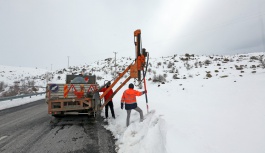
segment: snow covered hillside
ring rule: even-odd
[[[0,81],[4,82],[8,85],[14,85],[12,84],[16,81],[20,81],[24,79],[31,79],[35,78],[38,85],[45,85],[45,82],[39,80],[45,80],[44,75],[47,71],[47,70],[35,68],[24,67],[20,67],[6,66],[0,65],[0,74],[1,78]]]
[[[0,65],[0,96],[6,97],[11,96],[22,94],[26,94],[34,92],[41,92],[45,91],[45,87],[47,82],[45,78],[46,78],[46,74],[47,70],[35,68],[22,67],[4,66]]]
[[[251,153],[265,153],[265,101],[265,70],[264,53],[253,53],[249,54],[241,54],[230,56],[222,56],[214,55],[210,56],[182,55],[175,55],[167,57],[155,58],[150,59],[146,77],[147,81],[149,108],[147,113],[145,96],[138,97],[138,106],[144,111],[144,122],[139,122],[139,115],[136,111],[132,111],[130,127],[126,127],[126,111],[120,109],[120,99],[123,91],[128,88],[128,83],[134,83],[133,79],[128,82],[116,95],[113,99],[116,119],[109,118],[105,121],[109,123],[104,127],[111,131],[116,139],[117,152],[122,153],[167,153],[183,152],[188,153]],[[111,58],[95,62],[91,64],[54,71],[49,77],[49,82],[58,83],[65,83],[65,74],[77,74],[82,72],[86,74],[96,75],[98,84],[101,85],[107,80],[111,80],[116,76],[118,72],[122,72],[134,59],[124,57],[116,60],[117,66],[114,65],[115,61]],[[123,83],[124,77],[118,84]],[[143,91],[136,86],[136,90]],[[101,115],[104,116],[104,109]],[[38,72],[38,76],[42,75]]]

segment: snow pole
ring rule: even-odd
[[[146,101],[147,113],[149,113],[149,109],[148,102],[147,93],[146,82],[145,75],[143,79],[144,81],[144,85],[145,95]]]
[[[143,77],[144,85],[145,95],[146,101],[147,113],[149,113],[149,109],[148,102],[147,94],[146,79],[146,74],[148,65],[149,57],[149,53],[144,50],[146,49],[142,50],[145,52],[147,59],[147,60],[145,64],[145,71],[143,68],[142,72],[143,70]]]

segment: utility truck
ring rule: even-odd
[[[84,114],[93,115],[95,116],[97,111],[100,109],[101,103],[100,97],[98,92],[99,86],[96,82],[96,76],[71,75],[67,75],[66,78],[66,83],[61,84],[51,83],[47,84],[47,88],[48,90],[46,94],[46,100],[48,104],[48,113],[56,117],[65,115],[70,114]]]

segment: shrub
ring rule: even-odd
[[[147,72],[151,73],[152,71],[152,69],[150,68],[148,68]]]
[[[169,73],[174,73],[175,69],[175,67],[171,67],[173,68],[170,70],[169,69]]]
[[[196,69],[197,68],[198,68],[199,63],[198,62],[197,60],[194,64]]]
[[[103,78],[104,77],[98,76],[97,75],[97,80],[102,80]]]
[[[175,64],[170,62],[169,62],[167,66],[167,68],[173,68],[171,67]]]
[[[9,90],[5,92],[2,94],[2,97],[8,97],[18,95],[16,94],[18,93],[13,90]]]
[[[188,63],[188,60],[185,64],[184,62],[184,66],[185,66],[187,70],[189,70],[193,68],[193,66]]]
[[[206,76],[207,78],[211,78],[213,76],[209,73],[207,73]]]
[[[173,79],[180,79],[178,76],[178,74],[174,74],[173,77]]]
[[[265,62],[264,55],[261,55],[259,59],[260,62],[262,67],[265,68]]]
[[[224,78],[229,76],[227,75],[222,75],[224,76],[220,76],[220,78]]]
[[[34,86],[35,85],[35,81],[33,80],[28,80],[27,85],[28,86]]]
[[[226,59],[225,57],[224,62],[229,62],[230,61],[227,57]]]
[[[200,60],[199,62],[199,66],[202,67],[203,65],[203,64]]]
[[[235,66],[236,70],[243,70],[243,66],[241,64],[240,66],[236,65]]]
[[[32,91],[37,92],[39,89],[35,87],[32,87]]]
[[[188,58],[185,58],[181,57],[180,60],[184,61],[188,61]]]
[[[159,74],[160,75],[154,75],[153,78],[153,82],[162,82],[166,81],[165,77],[163,75]]]
[[[251,56],[250,59],[253,60],[259,60],[259,58],[255,56]]]
[[[152,67],[152,65],[153,64],[149,63],[149,67]]]
[[[178,68],[177,70],[176,68],[175,73],[179,73]]]
[[[256,68],[256,65],[253,65],[249,68]]]
[[[185,56],[185,57],[189,59],[190,57],[194,57],[194,54],[190,54],[186,53]]]
[[[212,63],[211,61],[207,59],[207,60],[204,61],[205,65],[208,65]]]

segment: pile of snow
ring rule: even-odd
[[[137,111],[132,111],[130,125],[126,128],[126,111],[120,108],[120,99],[123,91],[127,89],[128,82],[116,95],[113,99],[116,119],[107,118],[105,128],[111,131],[116,139],[117,152],[138,153],[154,152],[161,153],[169,152],[206,153],[220,152],[233,153],[248,153],[250,152],[261,153],[265,152],[265,105],[264,101],[265,97],[265,71],[259,59],[265,53],[252,53],[229,56],[194,56],[176,55],[168,57],[156,58],[151,58],[146,78],[147,82],[149,107],[149,112],[147,112],[145,96],[137,97],[138,105],[144,112],[144,121],[140,123],[140,117]],[[82,73],[96,75],[98,84],[102,85],[107,80],[112,80],[116,74],[115,70],[121,73],[131,62],[132,58],[122,58],[117,60],[117,66],[115,67],[113,58],[95,62],[89,65],[60,70],[53,72],[49,82],[58,83],[64,83],[66,74],[73,74]],[[125,78],[124,76],[114,88],[115,90]],[[103,108],[102,114],[103,118],[105,113]],[[135,87],[136,90],[144,90]],[[135,82],[130,79],[129,83]],[[154,83],[154,79],[159,79]]]

